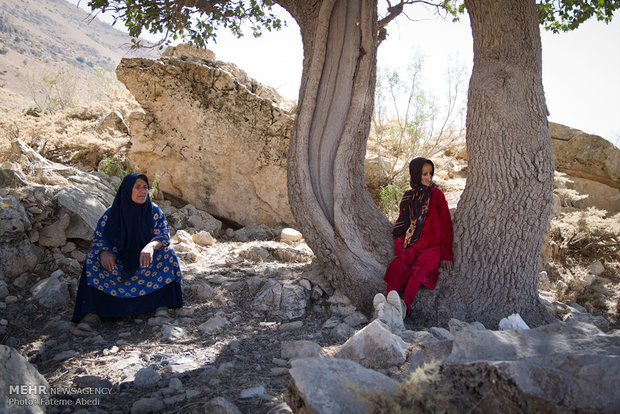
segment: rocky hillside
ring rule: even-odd
[[[552,215],[540,263],[540,297],[557,322],[530,330],[517,315],[510,315],[498,326],[484,326],[478,322],[451,320],[447,327],[421,327],[412,315],[403,322],[394,306],[378,301],[372,314],[360,313],[343,293],[303,272],[314,256],[299,232],[276,225],[272,218],[212,217],[224,215],[229,207],[214,209],[215,204],[229,200],[242,185],[270,185],[270,215],[280,218],[289,213],[280,203],[287,198],[279,180],[251,182],[253,171],[263,169],[280,178],[284,174],[287,137],[293,119],[268,88],[257,84],[235,66],[215,61],[211,55],[193,56],[177,51],[157,60],[164,72],[133,71],[131,62],[153,65],[153,61],[126,61],[119,70],[137,100],[123,88],[112,88],[102,100],[51,113],[24,112],[15,92],[2,91],[16,99],[0,109],[0,282],[0,412],[17,412],[26,405],[34,412],[131,413],[171,412],[182,413],[223,412],[230,413],[357,412],[406,410],[460,412],[620,412],[620,396],[616,390],[620,377],[620,215],[618,211],[618,149],[584,133],[559,126],[552,127],[557,167]],[[117,161],[136,160],[156,178],[160,169],[168,174],[155,198],[167,216],[183,274],[184,307],[166,317],[151,314],[128,318],[104,318],[97,332],[88,335],[70,323],[77,283],[97,217],[111,202],[119,178],[97,171],[105,157]],[[59,0],[45,2],[7,0],[0,5],[2,33],[26,33],[50,19],[60,25],[55,7],[69,6],[61,19],[69,19],[76,8]],[[467,178],[467,152],[461,144],[433,156],[437,167],[436,179],[454,210]],[[80,49],[66,33],[48,32],[64,40],[53,60],[80,68],[88,50],[91,63],[106,61],[104,48]],[[215,177],[221,191],[207,203],[186,197],[197,181],[183,169],[183,158],[195,157],[202,178]],[[214,163],[227,144],[218,135],[239,139],[234,163]],[[374,192],[381,183],[381,161],[371,155],[365,169]],[[34,47],[23,48],[19,56],[34,65],[37,50],[49,43],[32,39]],[[53,387],[57,395],[24,392],[9,385]],[[5,44],[0,58],[17,54]],[[12,15],[34,20],[23,25]],[[243,191],[253,198],[266,193]],[[165,167],[174,158],[175,169]]]
[[[93,84],[93,79],[103,76],[102,72],[112,72],[122,57],[129,56],[141,56],[156,57],[160,52],[156,49],[142,49],[138,51],[130,51],[130,39],[128,35],[96,19],[91,19],[85,11],[66,0],[3,0],[0,4],[0,101],[4,106],[22,109],[34,106],[33,96],[37,95],[40,102],[43,98],[41,89],[53,82],[65,88],[67,94],[71,93],[83,99],[91,99],[98,93],[105,93]]]
[[[157,200],[169,220],[173,245],[179,257],[183,274],[184,307],[166,317],[149,314],[130,318],[104,318],[97,332],[91,334],[80,331],[70,322],[77,282],[96,218],[111,201],[118,178],[50,161],[20,139],[1,139],[0,165],[7,174],[0,174],[0,360],[0,412],[16,412],[21,403],[51,413],[77,412],[86,413],[222,412],[241,413],[370,412],[374,409],[389,412],[406,408],[452,412],[618,412],[620,400],[614,388],[620,379],[620,337],[614,312],[603,310],[618,300],[618,253],[613,243],[604,244],[620,235],[617,218],[565,206],[556,211],[550,239],[559,247],[550,249],[550,260],[567,266],[568,274],[541,272],[541,298],[558,322],[529,330],[515,314],[495,327],[452,319],[446,327],[419,327],[413,314],[403,322],[395,307],[379,301],[372,315],[361,314],[342,293],[309,277],[303,270],[313,257],[301,235],[293,230],[254,225],[234,230],[190,204],[177,208],[168,200]],[[61,127],[101,132],[90,153],[107,140],[111,129],[120,135],[123,125],[101,108],[74,110],[49,120],[39,117],[28,130],[44,136]],[[449,193],[457,192],[467,163],[461,157],[444,170],[438,181]],[[72,159],[85,145],[56,147],[56,157]],[[56,391],[56,395],[10,390],[13,383]],[[25,131],[17,114],[12,120],[19,131]],[[599,290],[584,296],[590,286]],[[33,141],[32,137],[22,133],[19,137]]]

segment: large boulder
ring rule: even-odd
[[[467,330],[455,332],[452,353],[445,361],[446,366],[445,375],[453,379],[457,389],[468,389],[467,393],[488,394],[492,398],[485,398],[479,408],[483,412],[505,411],[556,412],[596,412],[611,413],[620,411],[620,396],[617,392],[617,385],[620,380],[620,335],[606,335],[593,325],[578,322],[549,324],[532,330],[478,331]],[[470,384],[479,384],[472,388]]]
[[[378,372],[365,368],[353,361],[334,358],[300,358],[292,361],[290,371],[291,381],[285,396],[285,400],[295,413],[328,413],[335,414],[364,413],[371,412],[372,405],[362,397],[362,393],[366,394],[384,392],[395,392],[397,388],[396,381]]]
[[[31,227],[31,222],[22,204],[15,197],[10,196],[0,196],[0,275],[8,277],[16,276],[28,270],[32,270],[37,263],[40,252],[29,240],[26,233]]]
[[[60,189],[55,197],[57,203],[69,213],[69,222],[64,231],[67,238],[77,238],[87,240],[91,240],[99,219],[106,210],[106,206],[95,196],[75,187],[69,187]],[[110,205],[113,199],[108,199]]]
[[[10,278],[33,269],[42,255],[41,249],[32,244],[28,239],[24,239],[18,242],[8,243],[0,243],[0,275]]]
[[[550,122],[549,126],[553,144],[556,170],[567,173],[572,176],[580,177],[599,182],[620,190],[620,150],[610,142],[599,136],[591,135],[579,130],[562,125]]]
[[[345,342],[335,356],[337,358],[351,359],[368,368],[377,369],[399,366],[405,362],[407,355],[408,345],[398,336],[393,334],[390,330],[388,326],[379,320],[374,321],[359,331]]]
[[[0,345],[0,365],[2,369],[0,376],[0,413],[10,413],[14,414],[27,413],[46,413],[46,408],[45,401],[48,397],[49,385],[45,378],[39,373],[35,367],[31,364],[13,348],[4,345]]]
[[[7,242],[22,239],[26,231],[30,229],[31,223],[24,208],[18,200],[14,197],[9,195],[5,197],[0,196],[0,242]]]
[[[125,84],[145,110],[144,114],[135,114],[127,119],[132,133],[129,161],[151,176],[159,176],[158,187],[165,194],[187,202],[217,217],[222,217],[244,225],[295,223],[288,204],[286,180],[286,160],[290,132],[294,122],[292,113],[277,102],[277,94],[261,86],[233,65],[206,58],[185,56],[180,57],[162,57],[158,60],[138,59],[123,59],[116,70],[118,78]]]
[[[32,286],[30,290],[34,299],[42,306],[52,311],[62,311],[69,304],[69,291],[66,283],[60,280],[58,276],[50,276],[50,277],[42,280]]]

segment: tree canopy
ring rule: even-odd
[[[284,23],[272,13],[272,8],[275,3],[270,0],[178,0],[174,1],[162,0],[123,0],[119,1],[101,0],[89,0],[87,4],[94,13],[102,13],[111,12],[113,16],[113,25],[120,21],[124,23],[130,36],[134,37],[134,45],[141,46],[138,38],[144,29],[149,33],[161,35],[162,39],[159,44],[168,44],[179,39],[187,39],[199,47],[206,47],[207,42],[211,40],[215,41],[217,37],[217,30],[221,28],[228,29],[238,37],[242,36],[242,25],[244,21],[249,22],[252,33],[255,37],[259,37],[263,31],[279,30]]]
[[[113,16],[113,25],[120,21],[125,25],[136,46],[140,46],[139,37],[143,31],[163,36],[160,45],[167,44],[180,39],[186,39],[200,47],[205,47],[209,41],[216,41],[219,28],[227,29],[239,37],[243,36],[242,26],[244,22],[249,22],[253,37],[258,37],[265,31],[279,30],[285,24],[273,13],[273,6],[279,2],[272,0],[89,0],[87,4],[95,13],[111,12]],[[537,0],[539,22],[545,29],[555,33],[577,29],[580,24],[593,17],[607,23],[612,20],[614,11],[620,8],[620,0]],[[398,15],[404,12],[406,5],[421,4],[433,6],[456,19],[465,11],[465,3],[461,0],[426,1],[422,0],[403,0],[393,3],[388,0],[386,14],[379,22],[379,42],[385,37],[385,26]]]

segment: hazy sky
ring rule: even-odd
[[[592,20],[581,25],[579,29],[567,33],[555,34],[541,30],[543,53],[543,80],[550,121],[561,123],[594,134],[600,135],[619,146],[620,138],[620,13],[616,13],[615,20],[608,25]],[[412,21],[402,15],[388,26],[389,37],[380,45],[378,52],[378,66],[404,70],[415,52],[424,55],[424,87],[440,95],[445,87],[445,75],[448,65],[456,62],[467,71],[469,77],[473,59],[471,31],[467,15],[463,15],[460,22],[453,23],[437,17],[420,6],[404,9]],[[208,46],[216,53],[217,59],[232,62],[261,82],[277,89],[280,94],[289,99],[297,99],[300,81],[303,55],[298,26],[284,11],[289,25],[280,32],[266,33],[260,39],[254,39],[250,33],[239,40],[223,30],[218,36],[217,43]]]

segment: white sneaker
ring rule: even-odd
[[[377,309],[378,305],[382,303],[386,303],[386,298],[382,293],[378,293],[374,296],[373,301],[373,308],[376,309]]]
[[[402,319],[405,320],[404,319],[406,315],[406,306],[398,294],[397,291],[393,290],[388,293],[387,298],[387,302],[396,308],[400,313]]]

